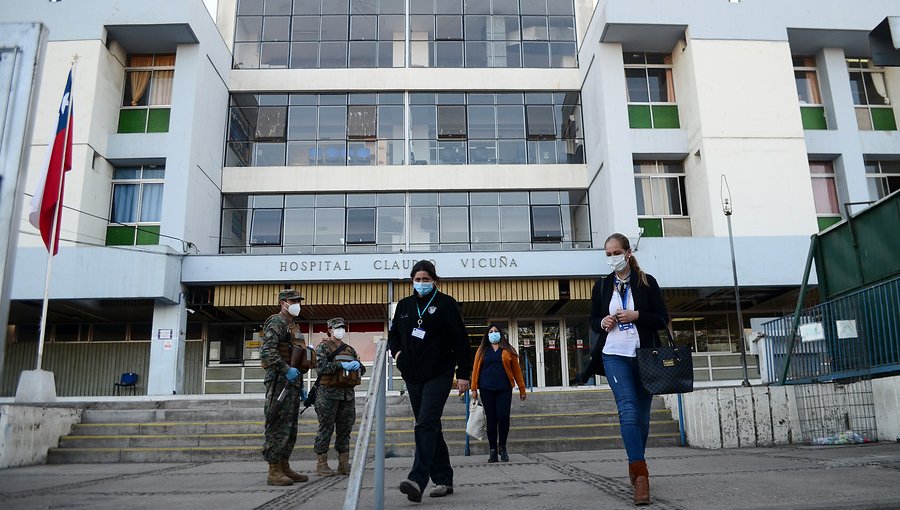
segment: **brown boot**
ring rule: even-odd
[[[308,476],[298,473],[292,470],[289,464],[289,459],[285,459],[280,462],[280,464],[283,474],[289,478],[294,482],[308,482]]]
[[[629,464],[629,475],[634,487],[634,492],[633,501],[635,505],[646,505],[650,504],[649,484],[649,474],[645,461],[637,461]]]
[[[334,476],[336,473],[329,467],[328,462],[328,458],[327,453],[323,454],[318,454],[317,458],[316,473],[318,475],[324,477]]]
[[[351,470],[349,459],[349,452],[338,453],[339,461],[338,470],[338,474],[343,475],[349,475]]]
[[[288,486],[293,485],[293,480],[287,476],[285,474],[282,470],[280,463],[276,462],[277,463],[269,463],[269,467],[267,481],[267,485],[284,486]]]

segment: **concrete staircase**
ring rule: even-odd
[[[237,460],[261,460],[264,425],[262,418],[263,398],[255,399],[128,401],[91,403],[85,406],[82,423],[75,425],[69,435],[60,438],[59,447],[49,450],[48,463],[163,462],[191,462]],[[529,393],[526,401],[522,402],[514,395],[508,448],[515,453],[591,450],[622,448],[615,404],[610,389],[580,389],[571,391]],[[386,456],[391,457],[412,456],[414,451],[413,418],[407,396],[387,396],[386,416]],[[444,434],[452,455],[463,455],[465,445],[465,405],[454,393],[448,400],[443,417]],[[658,397],[653,404],[649,446],[673,446],[679,443],[678,425]],[[312,445],[317,428],[315,410],[311,406],[301,417],[293,459],[314,459]],[[487,443],[472,439],[470,443],[473,456],[487,454]],[[357,397],[357,428],[363,412],[363,398]],[[353,431],[351,449],[355,443],[357,431]]]

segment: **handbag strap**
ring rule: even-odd
[[[668,346],[673,348],[676,347],[673,333],[671,327],[671,323],[667,324],[665,328],[669,345]]]

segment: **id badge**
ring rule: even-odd
[[[636,336],[637,332],[636,333],[636,328],[634,328],[632,324],[629,324],[630,327],[626,328],[626,333],[628,337],[632,337]]]
[[[424,339],[426,332],[422,329],[417,327],[412,330],[412,336],[420,339]]]

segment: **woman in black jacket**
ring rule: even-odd
[[[634,504],[649,505],[649,477],[644,455],[649,429],[652,396],[644,390],[640,382],[635,349],[660,346],[658,331],[665,328],[668,322],[668,315],[659,285],[652,276],[643,272],[631,251],[628,238],[616,232],[605,241],[607,261],[613,272],[597,281],[592,290],[591,317],[592,329],[599,335],[597,344],[593,348],[586,375],[598,374],[605,375],[614,394],[619,415],[621,433],[629,461],[629,476],[634,489]]]
[[[472,363],[468,339],[458,303],[452,297],[437,290],[436,285],[439,281],[434,265],[429,260],[421,260],[414,265],[411,271],[413,294],[400,300],[395,311],[388,337],[388,346],[404,379],[416,421],[414,429],[416,446],[413,466],[407,478],[400,483],[399,489],[410,501],[419,502],[430,478],[436,484],[430,493],[430,497],[442,497],[453,493],[453,472],[450,462],[448,449],[442,433],[441,416],[448,397],[455,368],[460,396],[468,389]]]

